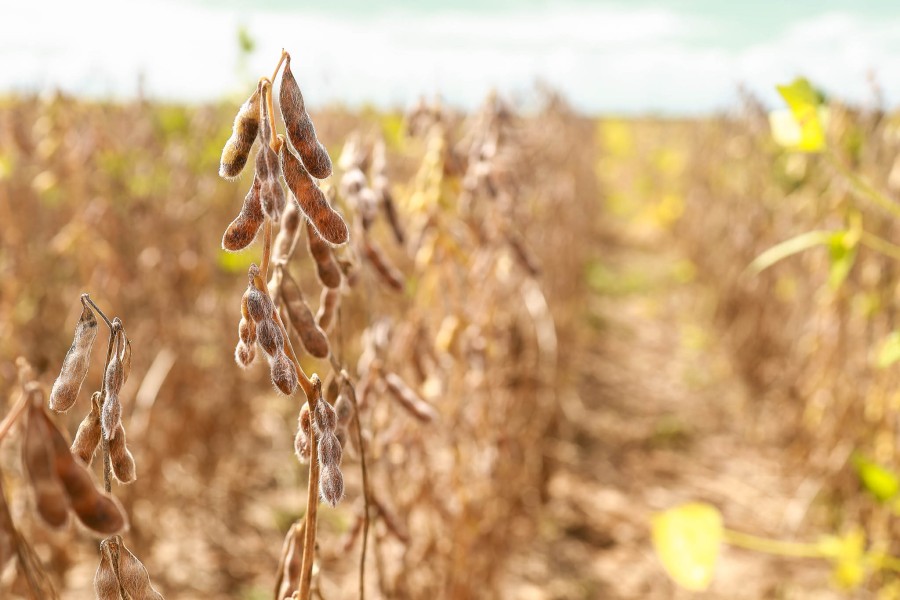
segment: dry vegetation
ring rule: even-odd
[[[297,226],[298,241],[272,230],[273,257],[266,286],[284,310],[271,316],[296,347],[302,371],[322,377],[324,399],[335,407],[344,491],[319,508],[314,588],[323,599],[358,596],[364,526],[368,524],[364,590],[372,598],[536,598],[671,597],[675,590],[649,552],[648,514],[689,498],[706,498],[744,529],[787,539],[862,528],[871,546],[896,555],[894,509],[863,491],[851,460],[854,451],[886,466],[896,462],[896,367],[878,368],[877,351],[895,328],[896,256],[854,245],[850,265],[839,249],[812,249],[753,276],[745,269],[762,251],[805,230],[843,230],[856,219],[878,240],[894,239],[896,216],[867,201],[849,172],[891,195],[900,182],[892,167],[900,145],[897,124],[880,112],[831,107],[835,159],[784,152],[772,142],[764,112],[751,102],[741,115],[681,122],[586,119],[549,95],[538,112],[524,118],[494,96],[471,116],[424,104],[404,115],[329,111],[313,114],[316,134],[334,160],[334,172],[322,188],[349,228],[349,244],[319,246],[315,229]],[[6,415],[23,396],[49,392],[82,311],[81,292],[126,323],[132,350],[131,371],[118,396],[137,475],[135,482],[112,490],[131,522],[129,531],[103,548],[79,525],[54,531],[41,522],[21,455],[27,429],[19,425],[0,437],[0,480],[12,520],[61,597],[90,597],[96,566],[126,543],[166,598],[284,598],[301,570],[310,469],[293,455],[304,393],[284,396],[274,367],[235,367],[235,333],[245,276],[269,237],[235,253],[221,250],[223,233],[239,212],[252,177],[226,182],[216,172],[237,106],[98,105],[59,96],[5,99],[0,108],[0,383]],[[763,563],[726,572],[715,597],[760,597],[826,588],[828,573],[812,570],[816,580]],[[89,369],[74,410],[50,418],[71,440],[106,377],[98,367]],[[5,564],[0,589],[29,598],[18,559]],[[861,582],[866,589],[890,589],[893,576],[881,573]],[[37,384],[20,373],[19,356],[30,362]],[[280,223],[304,222],[286,206]],[[300,435],[297,454],[316,453]],[[103,481],[101,461],[94,461],[94,480]],[[365,452],[368,495],[363,485],[362,448]],[[104,361],[95,343],[92,362]]]

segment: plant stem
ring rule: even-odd
[[[0,424],[0,442],[4,438],[11,429],[15,422],[27,406],[28,402],[28,394],[22,393],[19,399]]]
[[[267,214],[264,221],[264,230],[263,253],[260,266],[260,276],[264,281],[268,281],[268,270],[271,259],[272,233],[272,223]],[[265,293],[269,293],[266,285]]]
[[[270,82],[274,82],[281,67],[285,59],[286,58],[290,59],[290,55],[282,48],[280,57],[275,69],[273,73]]]
[[[311,423],[309,436],[310,452],[310,461],[307,506],[305,518],[305,537],[303,550],[300,585],[299,592],[300,600],[309,600],[315,549],[318,501],[319,465],[315,427]],[[315,401],[309,402],[311,417],[314,413]]]
[[[110,320],[105,314],[94,302],[86,292],[81,295],[81,300],[83,305],[89,304],[101,317],[107,325],[109,329],[113,329],[113,325]]]
[[[837,157],[832,153],[829,152],[826,156],[831,164],[850,182],[854,190],[860,195],[871,201],[890,213],[895,216],[900,217],[900,205],[879,191],[862,177],[854,172],[849,168]]]
[[[820,549],[814,544],[798,542],[790,542],[763,538],[732,530],[725,529],[723,534],[725,542],[737,547],[774,555],[805,558],[823,558],[824,556]]]
[[[896,260],[900,260],[900,246],[892,243],[872,233],[865,231],[861,232],[860,242],[872,249]]]
[[[346,370],[340,370],[340,376],[349,393],[347,394],[354,408],[354,427],[360,455],[363,489],[364,510],[361,553],[359,571],[359,594],[360,600],[364,600],[365,564],[367,551],[368,533],[370,522],[369,508],[370,504],[370,494],[365,451],[359,414],[359,409],[355,393]]]

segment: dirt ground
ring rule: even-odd
[[[519,597],[565,599],[626,598],[843,598],[829,583],[829,566],[821,561],[782,558],[724,546],[710,591],[696,595],[679,589],[666,575],[651,546],[650,515],[688,501],[707,501],[723,512],[726,528],[777,539],[812,540],[819,535],[809,511],[819,484],[788,468],[778,415],[754,405],[719,345],[711,314],[716,298],[715,287],[701,283],[692,265],[679,254],[676,240],[658,232],[648,235],[637,228],[596,231],[594,257],[604,270],[604,281],[587,291],[583,311],[584,326],[577,353],[577,379],[562,397],[565,416],[553,457],[555,467],[548,486],[550,498],[540,538],[518,563],[512,576],[530,582],[521,588]]]

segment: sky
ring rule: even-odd
[[[869,74],[874,74],[890,106],[900,103],[900,1],[777,0],[633,0],[629,1],[545,0],[390,0],[383,2],[359,0],[300,1],[296,0],[58,0],[23,2],[0,0],[0,92],[38,92],[58,88],[80,96],[134,98],[140,86],[148,96],[169,101],[205,101],[246,96],[258,77],[271,72],[283,46],[292,54],[292,67],[312,107],[338,102],[350,106],[406,107],[422,95],[440,94],[445,102],[463,107],[476,106],[491,88],[528,104],[538,81],[560,91],[578,109],[592,113],[692,115],[724,110],[737,104],[737,86],[742,83],[771,106],[779,105],[773,86],[803,74],[828,93],[856,103],[872,102]],[[238,41],[241,29],[255,42],[253,52],[243,56]]]

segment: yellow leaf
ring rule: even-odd
[[[667,572],[674,581],[685,589],[696,591],[704,591],[710,585],[723,536],[723,525],[721,513],[713,506],[702,503],[689,503],[655,515],[652,520],[652,536],[655,549]]]

